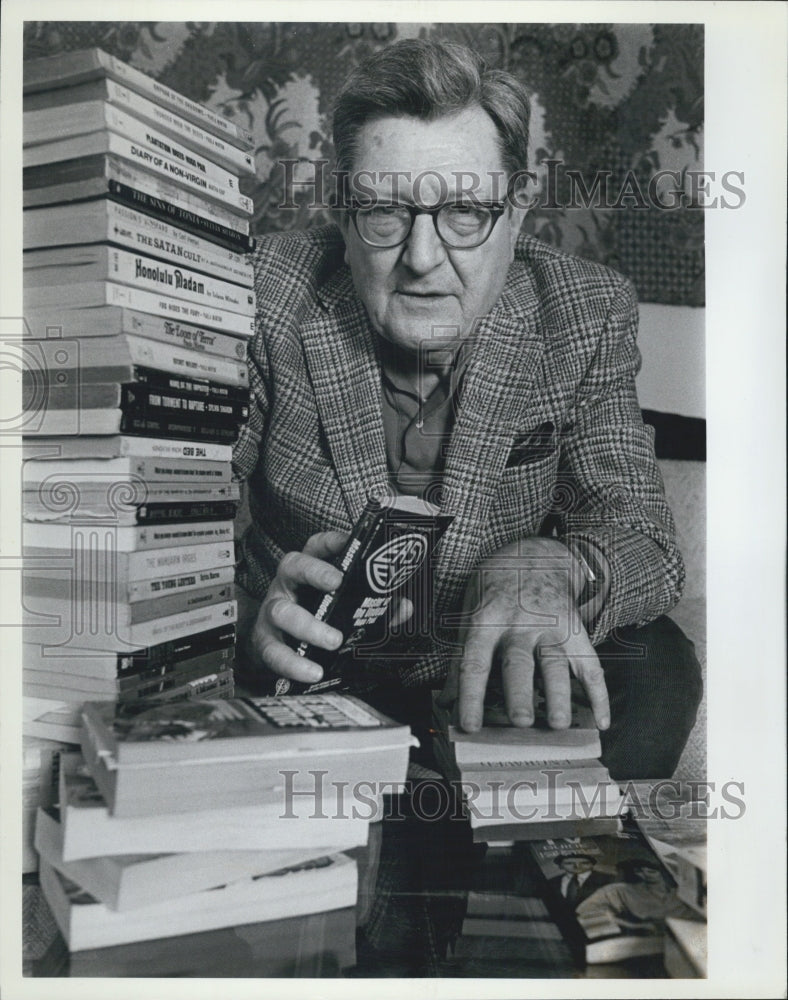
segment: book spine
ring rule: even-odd
[[[113,132],[107,133],[109,152],[129,161],[140,165],[168,182],[182,185],[188,189],[235,212],[248,216],[253,214],[254,208],[252,200],[239,192],[237,177],[195,156],[189,156],[184,150],[178,150],[183,156],[183,162],[171,158],[175,147],[162,136],[156,137],[142,125],[141,137],[136,140]],[[125,129],[133,129],[135,122],[112,109],[118,122],[122,117]],[[166,148],[168,155],[150,148],[148,144]]]
[[[63,252],[46,250],[30,252],[24,255],[23,265],[24,279],[28,287],[43,285],[60,286],[87,280],[108,280],[154,292],[162,292],[176,298],[224,309],[246,316],[253,316],[255,309],[254,293],[235,284],[207,276],[188,268],[168,265],[153,258],[108,246],[94,247],[91,261],[81,261],[46,263],[55,256],[61,258]]]
[[[80,674],[94,663],[97,667],[90,670],[90,676],[104,676],[118,679],[152,677],[154,671],[168,672],[182,667],[188,669],[189,661],[223,650],[232,650],[235,644],[236,626],[231,623],[199,631],[177,640],[173,640],[138,650],[108,654],[96,654],[90,650],[50,650],[28,642],[23,643],[23,668],[45,671],[61,670],[66,673]]]
[[[250,132],[234,122],[168,88],[151,77],[101,50],[90,52],[66,53],[54,60],[43,59],[24,62],[24,93],[73,85],[101,76],[116,80],[159,105],[168,107],[216,135],[243,149],[252,149],[253,138]]]
[[[164,524],[118,527],[109,526],[102,529],[110,532],[110,538],[104,540],[110,542],[115,552],[141,551],[171,547],[175,545],[191,545],[215,542],[232,542],[234,537],[234,526],[231,521],[220,521],[191,522],[187,525]],[[23,554],[31,558],[51,558],[71,552],[75,543],[71,525],[66,524],[26,522],[23,526]],[[82,526],[85,531],[90,529],[86,526]],[[98,545],[98,531],[95,537]],[[35,550],[42,550],[39,555]]]
[[[157,694],[169,689],[178,687],[191,680],[230,669],[234,661],[234,649],[229,647],[200,655],[177,663],[165,664],[126,678],[120,679],[116,682],[119,694],[127,693],[134,697],[145,697]]]
[[[158,201],[174,206],[178,211],[162,217],[217,242],[217,235],[234,241],[233,248],[246,253],[253,244],[249,237],[250,225],[248,217],[234,213],[230,209],[206,198],[136,163],[111,154],[97,153],[59,163],[55,172],[50,164],[23,168],[23,207],[28,208],[94,198],[115,193],[110,182],[115,181]],[[144,200],[136,199],[132,203],[147,211]]]
[[[219,384],[209,379],[200,378],[174,377],[171,374],[159,371],[152,367],[141,365],[135,367],[134,376],[137,383],[190,394],[216,402],[224,400],[248,407],[251,397],[249,387]]]
[[[37,391],[43,383],[57,389],[73,388],[75,392],[89,384],[118,383],[135,380],[138,367],[157,372],[164,379],[198,385],[208,382],[216,386],[240,389],[246,396],[237,395],[249,401],[247,365],[220,359],[138,337],[127,335],[96,343],[79,345],[79,355],[74,357],[74,367],[64,368],[56,362],[51,364],[50,357],[63,350],[55,339],[42,344],[40,350],[46,369],[43,373],[39,370],[27,369],[22,372],[22,384]],[[128,357],[128,363],[123,362],[124,352]]]
[[[238,177],[182,146],[107,102],[88,102],[80,107],[82,121],[61,124],[57,138],[50,142],[58,118],[63,118],[63,109],[49,109],[24,113],[24,134],[23,167],[49,166],[56,176],[59,164],[95,153],[109,152],[146,168],[234,211],[249,215],[253,213],[253,203],[238,190]]]
[[[230,483],[231,471],[228,463],[203,461],[193,462],[185,458],[163,459],[157,456],[148,458],[137,457],[130,459],[89,460],[77,459],[68,462],[32,459],[25,462],[23,469],[24,490],[35,488],[51,478],[57,482],[112,478],[137,477],[149,482],[215,482]]]
[[[202,154],[231,171],[250,176],[254,176],[254,159],[252,154],[235,146],[167,108],[150,100],[111,78],[107,78],[72,87],[24,96],[22,109],[26,112],[57,108],[74,113],[75,107],[91,101],[106,101],[128,112],[146,123],[179,140],[186,146]]]
[[[222,165],[230,171],[249,176],[255,176],[254,156],[248,151],[240,149],[161,105],[147,99],[115,81],[107,79],[106,84],[107,98],[111,103],[123,108],[169,135],[181,140],[183,144]]]
[[[69,205],[30,209],[23,214],[23,246],[25,250],[82,243],[107,242],[172,263],[182,265],[249,288],[253,286],[253,269],[251,263],[238,253],[223,248],[157,218],[107,197],[95,202],[90,212],[85,205]]]
[[[74,620],[113,623],[123,626],[132,626],[233,600],[233,584],[219,584],[181,593],[173,593],[134,603],[115,599],[111,589],[97,588],[92,581],[72,580],[67,582],[65,595],[26,594],[26,610],[39,615],[72,615]],[[47,697],[38,693],[29,691],[29,695]]]
[[[203,239],[142,212],[108,198],[104,203],[108,215],[107,238],[110,242],[121,243],[131,249],[185,265],[248,288],[253,287],[253,268],[251,263],[238,253],[218,247]]]
[[[218,422],[237,423],[244,421],[248,418],[249,409],[248,404],[235,400],[213,395],[205,396],[141,382],[139,383],[124,383],[121,387],[121,408],[126,412],[131,412],[140,407],[145,407],[145,412],[155,416],[157,412],[186,412],[197,416],[201,419],[212,418]]]
[[[248,370],[245,365],[246,343],[237,337],[159,316],[120,307],[107,305],[91,308],[55,309],[48,307],[26,310],[23,334],[32,339],[48,341],[78,336],[84,350],[100,350],[98,346],[83,344],[85,338],[100,341],[119,336],[129,336],[141,338],[132,342],[138,352],[142,352],[149,341],[165,344],[169,347],[210,357],[232,360],[243,364],[238,373],[241,384],[248,383]],[[141,357],[132,363],[147,364],[151,367],[162,367],[159,363],[153,364]],[[172,363],[179,370],[181,361]],[[46,351],[47,347],[43,345],[36,350]],[[188,370],[188,359],[182,363]]]
[[[238,426],[221,424],[215,421],[199,420],[190,421],[183,416],[174,417],[152,416],[144,413],[134,412],[121,414],[118,430],[125,434],[140,434],[146,436],[153,434],[180,439],[231,443],[235,441],[238,435]]]
[[[71,284],[66,292],[62,287],[25,288],[25,310],[46,306],[63,305],[66,299],[69,305],[82,307],[106,305],[114,305],[154,314],[189,323],[215,328],[221,332],[250,339],[254,332],[254,318],[191,302],[187,302],[154,292],[106,281]]]
[[[232,461],[232,449],[225,445],[195,445],[163,439],[125,438],[119,436],[113,439],[101,438],[79,438],[70,440],[41,438],[23,442],[23,460],[31,459],[68,461],[84,459],[93,456],[106,460],[117,458],[143,459],[158,458],[162,460],[179,459],[188,459],[191,463],[205,461],[226,463]]]
[[[111,196],[126,204],[133,206],[163,221],[168,222],[195,235],[209,240],[236,253],[247,254],[254,249],[255,241],[244,226],[229,225],[214,216],[210,217],[195,211],[191,207],[169,199],[167,191],[162,197],[144,178],[132,177],[130,171],[126,171],[123,178],[111,177],[106,188]]]

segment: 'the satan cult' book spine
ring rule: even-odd
[[[79,244],[107,242],[175,264],[186,266],[248,288],[253,286],[253,270],[251,262],[242,254],[225,248],[147,213],[104,196],[89,202],[49,206],[28,209],[23,216],[23,249],[28,250]]]

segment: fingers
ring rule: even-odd
[[[462,659],[458,670],[459,706],[458,718],[460,726],[467,732],[477,731],[483,724],[484,697],[498,634],[497,630],[480,628],[468,631]]]
[[[601,730],[609,729],[611,718],[609,699],[604,673],[595,650],[586,639],[587,648],[582,652],[572,653],[570,660],[573,674],[578,678],[583,685],[589,700],[597,726]]]
[[[345,547],[350,536],[350,532],[334,531],[327,531],[314,534],[307,541],[304,546],[303,552],[319,559],[331,560],[342,552]]]
[[[533,656],[529,650],[515,643],[509,643],[503,650],[501,663],[504,698],[508,717],[512,725],[523,727],[531,726],[534,720],[533,699],[533,686],[534,664]]]
[[[401,598],[398,605],[392,615],[390,624],[391,628],[395,628],[409,620],[412,616],[414,609],[413,602],[407,598]]]
[[[257,648],[262,661],[271,671],[280,676],[305,683],[314,683],[322,678],[323,672],[320,666],[307,658],[300,656],[272,633],[268,632],[261,635],[257,644]]]
[[[543,678],[548,723],[551,728],[560,729],[568,728],[571,723],[571,693],[569,659],[562,646],[538,650],[540,670]]]
[[[289,552],[281,559],[277,572],[277,580],[292,599],[295,599],[297,588],[303,586],[310,586],[316,589],[328,592],[335,590],[342,581],[342,573],[329,563],[305,552]]]
[[[312,614],[299,605],[285,597],[274,597],[264,604],[264,614],[269,622],[274,628],[300,642],[304,641],[325,649],[337,649],[342,643],[342,632],[317,620]]]

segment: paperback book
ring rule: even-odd
[[[394,722],[355,698],[328,693],[280,698],[237,698],[223,701],[207,700],[176,706],[134,706],[87,702],[83,708],[82,750],[87,763],[114,816],[150,815],[166,804],[171,812],[266,802],[287,784],[287,771],[308,784],[311,771],[322,770],[327,784],[350,781],[349,789],[361,782],[371,783],[371,791],[383,785],[397,790],[405,780],[410,746],[414,742],[408,727]]]
[[[622,830],[618,835],[547,840],[528,844],[530,853],[542,881],[545,901],[580,959],[590,964],[620,961],[631,957],[663,953],[665,922],[668,917],[700,920],[697,914],[679,899],[674,880],[642,837],[634,830]]]
[[[343,574],[342,582],[336,591],[317,598],[311,608],[316,618],[338,629],[343,634],[343,644],[333,652],[302,643],[295,648],[298,654],[319,664],[324,670],[323,680],[311,685],[280,678],[275,685],[277,694],[348,688],[352,686],[356,658],[369,653],[371,645],[382,644],[384,637],[381,627],[392,609],[392,602],[417,575],[427,585],[431,556],[441,536],[453,519],[425,501],[412,497],[399,496],[384,503],[371,499],[353,531],[344,552],[337,558],[336,564]]]

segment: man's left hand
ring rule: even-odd
[[[467,586],[460,639],[464,647],[461,659],[453,663],[440,699],[445,706],[459,700],[459,725],[467,732],[477,731],[483,723],[485,693],[494,662],[500,665],[506,710],[511,724],[525,728],[534,722],[533,693],[534,669],[541,671],[546,701],[548,722],[553,729],[567,728],[571,722],[570,679],[574,675],[585,688],[598,728],[607,729],[610,723],[609,701],[602,668],[576,608],[576,595],[582,587],[582,574],[571,552],[557,539],[532,537],[507,545],[483,561]]]

